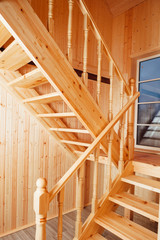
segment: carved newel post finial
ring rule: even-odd
[[[35,239],[38,240],[46,240],[46,224],[47,212],[49,208],[49,194],[46,188],[47,184],[47,180],[43,178],[39,178],[36,183],[37,188],[34,194],[34,209],[36,216],[36,234]]]

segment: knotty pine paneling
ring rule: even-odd
[[[1,119],[0,124],[0,200],[0,234],[34,222],[33,201],[33,194],[35,190],[35,185],[37,177],[45,177],[48,181],[48,189],[50,190],[59,179],[60,179],[73,163],[60,146],[54,141],[53,137],[49,136],[41,125],[25,110],[23,106],[18,104],[14,98],[1,87],[0,88],[0,115]],[[74,209],[75,205],[75,175],[67,185],[67,189],[66,200],[64,206],[64,211],[68,211]],[[57,211],[56,198],[50,205],[49,217],[56,215]],[[68,200],[68,193],[70,197]]]
[[[0,86],[0,160],[0,237],[4,233],[15,230],[30,224],[34,223],[35,218],[33,208],[33,194],[36,188],[35,184],[38,177],[45,177],[48,181],[48,190],[51,190],[55,183],[60,179],[73,163],[72,159],[65,152],[45,130],[25,109],[23,106],[17,103],[15,98],[8,93]],[[76,193],[76,176],[73,176],[66,187],[64,207],[64,212],[72,211],[75,207]],[[91,202],[92,195],[93,173],[93,164],[89,162],[87,164],[85,175],[86,184],[84,184],[84,204],[86,205]],[[101,90],[101,104],[103,112],[107,115],[108,113],[108,99],[109,85],[102,83]],[[103,192],[103,181],[104,167],[100,163],[99,168],[99,198]],[[48,217],[52,217],[57,215],[57,198],[55,198],[50,205]],[[96,82],[89,80],[89,89],[93,97],[96,98]],[[68,125],[72,127],[79,127],[82,125],[76,120],[69,120]],[[50,87],[47,84],[40,87],[39,91],[46,93],[51,91]],[[66,108],[65,103],[57,103],[56,110],[60,111]],[[85,141],[90,141],[89,137],[79,134],[79,138]],[[24,73],[33,68],[29,66],[27,70],[21,69],[21,73]]]
[[[133,66],[133,64],[136,60],[136,59],[152,55],[159,53],[160,49],[160,17],[159,19],[160,11],[160,1],[156,0],[147,0],[133,8],[118,16],[113,19],[112,44],[112,51],[114,58],[118,64],[118,65],[127,81],[131,77],[136,77],[136,70]]]

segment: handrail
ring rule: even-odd
[[[108,46],[107,45],[107,44],[102,36],[102,35],[99,30],[89,10],[84,1],[85,0],[76,0],[76,1],[80,8],[83,14],[86,13],[87,13],[88,16],[92,24],[94,29],[95,29],[97,35],[101,40],[104,47],[110,60],[113,61],[114,66],[120,78],[124,83],[124,87],[125,85],[127,95],[130,96],[131,94],[131,93],[130,89],[123,76],[115,61],[112,56]]]
[[[64,186],[75,172],[81,167],[87,158],[93,151],[98,145],[106,134],[110,131],[113,126],[118,122],[121,117],[129,108],[140,95],[139,91],[138,93],[137,91],[134,95],[123,108],[119,112],[114,118],[102,131],[98,136],[86,150],[78,159],[72,166],[55,185],[51,191],[49,193],[49,202],[53,201],[52,200],[58,192],[60,192]]]

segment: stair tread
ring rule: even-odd
[[[159,209],[158,204],[145,201],[136,196],[135,195],[124,192],[121,193],[113,195],[115,196],[110,196],[109,199],[110,200],[113,202],[131,210],[140,214],[153,220],[158,222],[158,213]]]
[[[88,130],[84,129],[79,129],[65,128],[50,128],[50,131],[54,131],[65,132],[80,133],[89,134]]]
[[[52,93],[41,95],[36,97],[28,98],[23,100],[24,103],[36,103],[41,104],[50,103],[54,101],[59,101],[63,99],[61,98],[59,93],[55,92],[53,93]]]
[[[124,182],[137,186],[147,189],[151,191],[158,192],[156,193],[160,193],[160,182],[155,180],[139,176],[133,175],[129,175],[131,176],[128,176],[124,178],[120,179]]]
[[[99,157],[98,162],[102,164],[107,164],[108,156],[102,152],[100,152],[100,156]],[[87,160],[94,161],[94,154],[90,154],[87,158]],[[85,152],[80,151],[73,151],[79,156],[80,156]]]
[[[38,117],[47,118],[57,118],[72,117],[76,117],[75,114],[76,113],[70,112],[64,112],[62,113],[52,113],[38,114]]]
[[[98,234],[95,234],[87,239],[88,240],[106,240],[106,238],[105,238],[101,235],[97,233]]]
[[[0,47],[2,47],[8,40],[11,36],[11,33],[6,29],[4,25],[0,22],[0,37],[1,35],[0,40]]]
[[[30,58],[28,56],[25,52],[17,42],[15,39],[0,55],[0,67],[1,69],[5,69],[14,71],[25,65],[29,62],[30,62]]]
[[[63,143],[74,145],[82,146],[89,147],[91,143],[81,142],[83,141],[78,141],[64,140],[64,139],[60,141]]]
[[[44,83],[48,82],[47,80],[42,73],[38,68],[35,69],[31,71],[32,72],[27,73],[11,82],[7,85],[17,87],[24,88],[32,88]]]
[[[125,218],[113,212],[111,212],[106,215],[104,215],[101,217],[97,217],[95,220],[95,222],[107,230],[111,231],[111,232],[124,240],[147,240],[152,240],[157,239],[157,234]]]

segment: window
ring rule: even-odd
[[[159,148],[160,146],[160,56],[156,56],[156,57],[148,59],[145,59],[138,61],[138,82],[137,80],[138,87],[137,85],[139,92],[140,90],[140,96],[137,102],[136,113],[136,129],[135,127],[136,133],[136,147]]]

